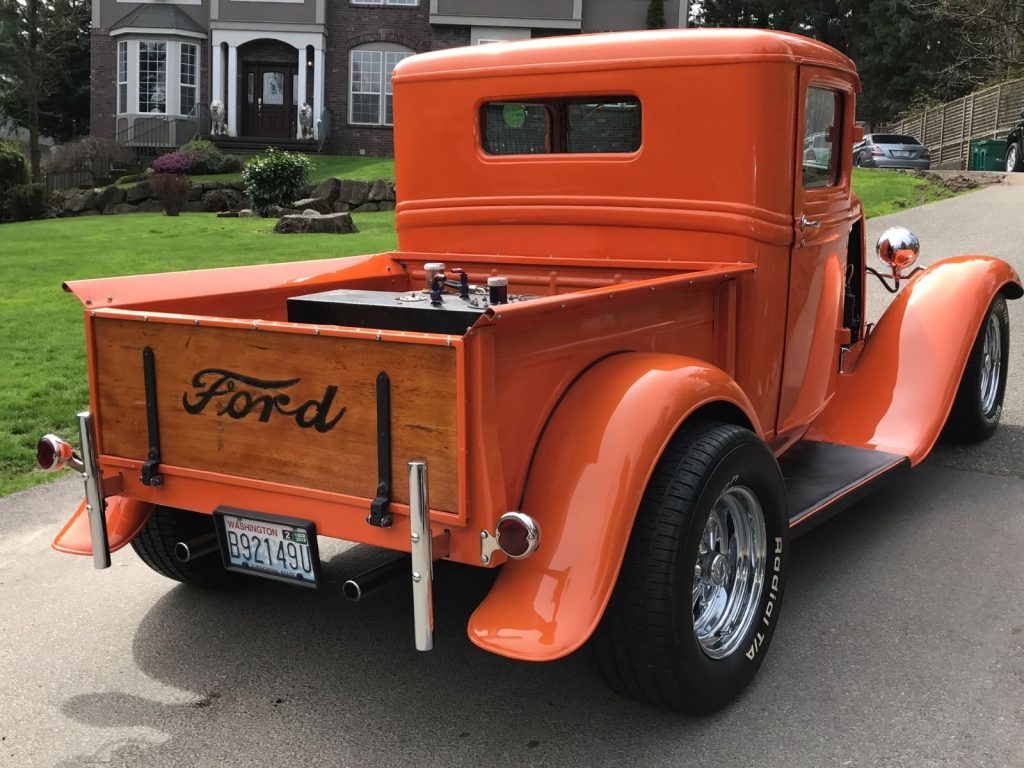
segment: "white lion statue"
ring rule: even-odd
[[[301,129],[302,138],[311,138],[313,119],[313,111],[309,104],[304,104],[299,108],[298,115],[299,124]]]
[[[223,103],[219,100],[213,100],[210,105],[211,131],[211,135],[225,135],[226,131],[226,125],[225,121],[226,115],[225,109]]]

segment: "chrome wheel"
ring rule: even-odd
[[[692,606],[694,630],[702,651],[712,659],[723,659],[736,651],[756,617],[756,613],[763,587],[766,567],[766,538],[764,514],[757,497],[747,487],[736,485],[726,489],[717,500],[710,513],[699,544],[692,593]]]
[[[1013,172],[1016,170],[1017,162],[1017,154],[1018,150],[1016,144],[1012,144],[1007,148],[1006,159],[1006,172]]]
[[[980,396],[983,413],[987,415],[994,409],[998,398],[1000,386],[1002,363],[1002,347],[1001,330],[998,318],[995,314],[991,314],[988,319],[983,340],[980,383]]]

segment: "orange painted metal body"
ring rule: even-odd
[[[370,495],[346,495],[260,478],[224,474],[209,466],[161,465],[162,487],[141,484],[142,457],[105,454],[96,365],[103,343],[94,332],[96,318],[120,317],[155,323],[238,329],[254,350],[266,333],[372,339],[384,345],[445,344],[457,355],[459,493],[456,508],[431,510],[433,533],[448,532],[450,561],[481,565],[480,537],[506,511],[520,509],[541,522],[541,547],[526,560],[509,562],[469,623],[470,638],[483,648],[515,658],[545,661],[570,653],[588,639],[609,597],[644,487],[666,443],[682,422],[698,411],[749,426],[779,454],[804,436],[924,458],[943,423],[982,314],[997,291],[1018,292],[1019,279],[1003,263],[977,256],[944,262],[913,279],[869,337],[860,312],[849,314],[847,289],[864,302],[863,211],[850,189],[850,144],[858,79],[852,62],[826,46],[794,35],[753,31],[703,30],[582,36],[432,53],[403,60],[394,76],[398,251],[365,257],[79,282],[67,286],[85,302],[91,396],[103,475],[122,484],[107,513],[112,545],[128,542],[156,503],[210,514],[221,505],[312,520],[322,535],[409,551],[408,508],[394,503],[395,525],[386,529],[366,525]],[[490,311],[461,336],[289,323],[286,298],[331,289],[410,291],[422,287],[427,261],[463,268],[478,285],[494,274],[509,277],[509,291],[537,297]],[[634,96],[643,106],[641,147],[622,154],[487,155],[481,146],[480,107],[489,100]],[[836,183],[821,189],[802,188],[804,96],[811,86],[839,93],[841,130]],[[76,515],[54,543],[62,551],[89,554],[81,515]],[[310,450],[345,454],[344,438],[334,434],[310,436]],[[251,375],[286,379],[287,360],[266,359]],[[954,293],[961,311],[955,319],[947,309]],[[497,552],[487,567],[507,563]],[[418,456],[394,456],[399,465]]]

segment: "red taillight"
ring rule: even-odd
[[[535,551],[538,545],[540,533],[537,523],[527,515],[517,512],[508,512],[500,517],[496,527],[496,537],[499,548],[509,557],[515,559],[523,558]]]
[[[875,147],[871,150],[872,157],[884,157],[885,155],[884,151],[879,148]]]
[[[930,153],[928,149],[925,149],[921,156],[920,155],[921,159],[931,160],[930,159]]]
[[[55,435],[47,434],[38,441],[36,455],[38,465],[45,471],[57,471],[64,468],[71,461],[74,456],[73,448],[70,444]]]

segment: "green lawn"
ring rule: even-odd
[[[871,218],[954,196],[954,192],[930,181],[901,173],[876,169],[853,168],[853,189],[863,203],[866,217]]]
[[[394,213],[368,213],[353,216],[362,231],[355,236],[286,236],[272,234],[273,219],[219,219],[211,214],[185,214],[175,219],[158,214],[86,217],[3,225],[0,233],[0,495],[32,486],[50,477],[34,470],[34,442],[47,431],[75,437],[74,414],[87,404],[82,309],[77,299],[59,289],[63,280],[281,261],[386,251],[395,248]],[[952,195],[942,187],[898,173],[854,169],[854,187],[870,217]],[[348,174],[369,178],[394,177],[391,159],[318,157],[317,177]]]
[[[0,437],[0,495],[26,488],[53,477],[34,470],[34,445],[39,436],[49,431],[77,440],[74,415],[88,403],[81,303],[61,290],[63,280],[306,259],[387,251],[395,248],[393,212],[353,214],[361,233],[346,236],[328,235],[291,236],[272,234],[274,219],[220,219],[211,214],[184,214],[176,219],[159,214],[96,216],[0,225]]]
[[[369,180],[385,179],[394,181],[394,158],[383,158],[354,156],[308,155],[313,164],[310,174],[310,181],[317,182],[331,177],[342,178],[357,178]],[[226,174],[200,175],[192,177],[193,181],[239,181],[240,173]]]

